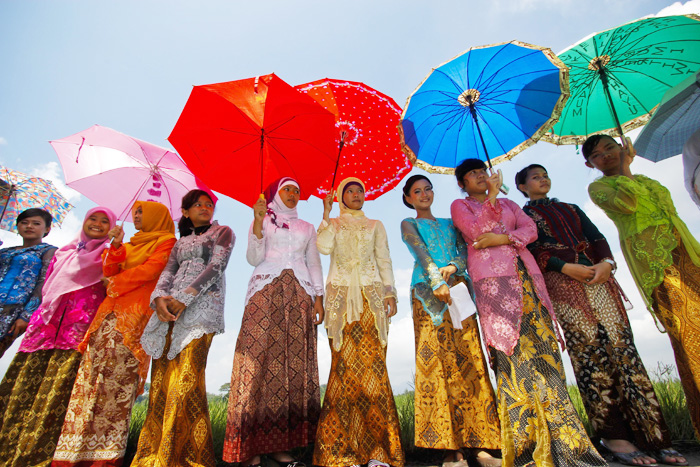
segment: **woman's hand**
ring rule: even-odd
[[[176,320],[176,316],[170,313],[168,309],[168,305],[172,298],[171,296],[166,296],[162,297],[158,297],[154,300],[156,308],[156,312],[158,317],[160,321],[165,322],[170,322]]]
[[[577,281],[587,284],[591,283],[590,281],[594,278],[595,272],[589,267],[584,265],[573,263],[566,263],[562,268],[561,272],[566,275]]]
[[[389,318],[397,314],[397,306],[396,299],[393,297],[386,297],[384,300],[384,308],[386,313]]]
[[[484,249],[490,247],[511,244],[510,240],[506,234],[498,234],[491,232],[486,232],[477,237],[472,245],[476,250]]]
[[[122,244],[124,236],[124,231],[122,227],[117,225],[111,229],[108,233],[108,237],[112,239],[112,245],[115,249],[120,247]]]
[[[18,318],[11,327],[9,331],[13,338],[14,339],[18,337],[24,333],[29,323],[20,318]]]
[[[449,288],[446,284],[442,284],[439,288],[433,291],[434,295],[441,301],[449,305],[452,303]]]
[[[610,263],[606,262],[601,262],[593,266],[587,268],[595,273],[588,283],[591,284],[597,284],[606,282],[609,278],[611,274],[613,267]]]
[[[323,323],[325,312],[323,305],[323,296],[316,296],[314,304],[314,311],[315,317],[314,324],[317,325]]]
[[[625,137],[622,146],[620,150],[620,156],[621,160],[620,167],[620,174],[628,177],[632,179],[633,176],[630,169],[630,166],[636,154],[636,152],[629,137]]]
[[[450,265],[443,267],[439,268],[439,272],[440,272],[442,276],[444,281],[447,283],[452,274],[453,274],[457,272],[457,268],[455,265],[451,264]]]
[[[254,213],[253,234],[260,240],[263,236],[262,231],[263,221],[265,216],[267,212],[267,203],[264,197],[262,195],[256,202],[253,207]]]
[[[168,311],[174,316],[174,321],[178,319],[181,313],[186,309],[186,305],[176,299],[172,298],[168,302],[167,307]]]
[[[323,201],[324,207],[323,219],[330,224],[330,220],[329,216],[333,206],[334,199],[336,193],[335,190],[331,190],[326,196]]]
[[[493,203],[495,203],[495,199],[498,194],[503,182],[502,177],[502,173],[499,169],[498,171],[492,171],[491,175],[486,179],[487,187],[487,192],[489,200]]]

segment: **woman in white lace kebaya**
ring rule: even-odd
[[[294,179],[285,177],[270,185],[266,191],[266,198],[261,198],[254,207],[254,220],[249,233],[247,260],[255,269],[249,283],[242,322],[235,351],[229,396],[228,415],[223,457],[226,462],[239,462],[243,467],[261,465],[261,455],[267,454],[283,466],[294,467],[295,461],[287,451],[313,443],[320,409],[320,400],[315,325],[323,322],[323,277],[319,254],[316,245],[316,233],[312,225],[298,218],[296,208],[300,195],[300,187]]]
[[[330,193],[324,200],[324,218],[318,230],[317,246],[321,253],[331,255],[330,268],[326,283],[325,324],[332,351],[331,369],[318,429],[313,459],[316,466],[347,466],[367,464],[374,466],[385,464],[402,467],[405,462],[400,440],[398,416],[386,368],[386,349],[389,320],[396,312],[396,294],[386,232],[381,221],[368,219],[361,210],[364,204],[364,183],[356,178],[346,178],[338,187],[340,214],[337,218],[329,219],[334,193]]]
[[[183,216],[178,225],[181,237],[174,246],[166,266],[151,297],[151,306],[155,311],[147,325],[141,338],[141,346],[153,359],[148,411],[141,433],[132,466],[216,466],[205,385],[205,369],[209,350],[213,336],[224,332],[225,270],[236,238],[230,228],[211,221],[214,210],[214,204],[209,194],[201,190],[192,190],[183,197],[182,204]]]

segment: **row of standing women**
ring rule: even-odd
[[[418,214],[401,222],[401,236],[416,260],[411,289],[416,348],[415,445],[445,451],[444,466],[463,467],[470,456],[484,467],[500,466],[492,451],[501,449],[503,465],[606,465],[583,429],[567,393],[559,346],[566,340],[584,405],[603,450],[628,465],[688,465],[672,447],[651,383],[634,345],[623,294],[612,274],[616,266],[606,240],[578,207],[546,197],[551,185],[544,167],[531,165],[516,175],[516,186],[531,199],[522,211],[513,201],[497,197],[501,182],[497,174],[489,176],[482,161],[467,158],[456,170],[457,183],[468,196],[452,203],[452,220],[434,218],[432,184],[421,174],[407,179],[403,202]],[[41,241],[51,224],[37,209],[17,219],[24,246],[0,250],[6,297],[0,315],[2,351],[27,327],[19,350],[0,385],[0,465],[120,465],[125,453],[131,409],[153,359],[148,410],[132,466],[216,465],[203,375],[212,338],[223,331],[224,273],[235,239],[231,228],[212,223],[214,204],[206,192],[194,190],[183,198],[179,241],[167,209],[158,203],[136,201],[132,213],[137,232],[127,244],[109,208],[90,209],[78,238],[58,251]],[[396,294],[386,233],[381,222],[364,216],[364,184],[349,177],[338,185],[339,217],[330,218],[335,193],[325,198],[323,220],[317,231],[296,213],[301,188],[294,179],[284,178],[271,185],[255,206],[246,255],[255,269],[249,283],[233,365],[223,460],[258,467],[264,454],[289,467],[297,465],[290,450],[314,444],[313,464],[324,466],[404,465],[397,413],[387,373],[386,349],[390,319],[396,312]],[[656,182],[628,171],[632,155],[608,136],[591,137],[582,149],[588,164],[604,174],[588,188],[592,198],[618,226],[624,255],[652,312],[669,333],[695,428],[700,427],[699,324],[691,311],[700,301],[700,247],[677,215],[667,191]],[[320,405],[315,325],[324,321],[333,357],[324,403]],[[450,286],[465,283],[476,302],[481,333],[475,317],[452,320]],[[319,252],[332,256],[324,290]],[[496,374],[497,394],[491,388],[486,361]],[[486,359],[481,350],[481,335],[489,352]]]

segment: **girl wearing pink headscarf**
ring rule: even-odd
[[[80,234],[71,242],[57,251],[49,267],[43,289],[41,306],[32,316],[19,350],[0,385],[0,466],[34,466],[51,460],[61,429],[82,355],[76,350],[106,294],[102,279],[102,254],[108,243],[107,233],[116,223],[115,213],[104,207],[97,207],[87,211]]]

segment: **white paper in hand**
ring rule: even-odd
[[[468,317],[476,312],[476,306],[470,295],[469,290],[465,283],[461,282],[450,288],[450,296],[452,300],[452,304],[449,307],[449,311],[453,326],[456,329],[462,329],[461,322]]]

